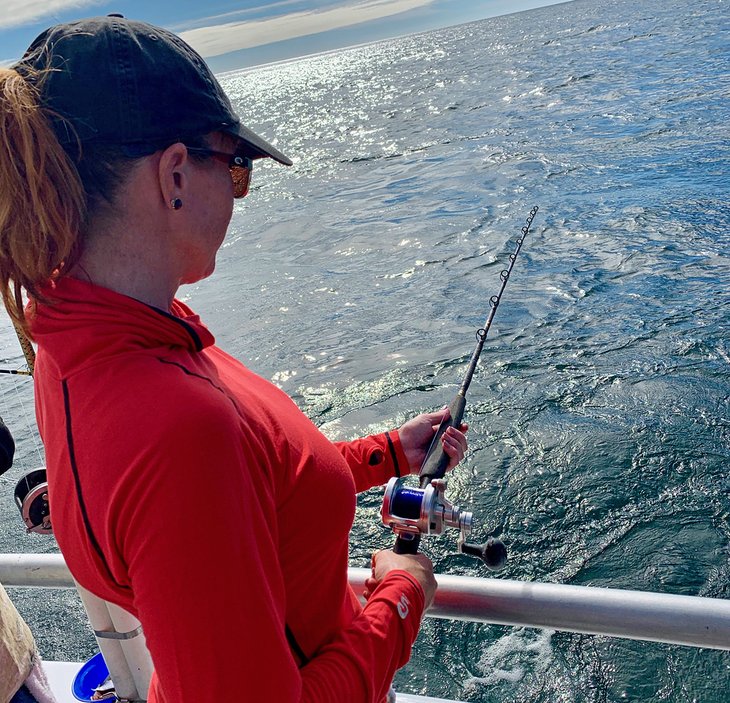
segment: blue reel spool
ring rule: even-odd
[[[401,486],[395,493],[392,499],[391,508],[392,514],[405,519],[418,520],[421,514],[421,508],[425,491],[421,489],[403,486]]]

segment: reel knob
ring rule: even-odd
[[[493,571],[499,571],[506,565],[507,559],[507,551],[505,545],[501,540],[490,537],[483,545],[463,543],[461,546],[462,553],[468,554],[482,559],[488,568]]]

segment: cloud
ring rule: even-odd
[[[213,57],[239,50],[355,25],[399,14],[432,4],[435,0],[366,0],[362,3],[341,6],[319,11],[303,11],[266,19],[224,23],[218,25],[197,28],[182,32],[180,36],[200,53],[203,57]]]
[[[298,5],[302,5],[302,0],[279,0],[275,2],[249,7],[241,8],[223,13],[186,21],[182,24],[166,26],[175,33],[180,35],[185,31],[200,27],[208,27],[213,22],[220,20],[236,18],[241,18],[247,15],[260,14],[265,11],[285,6]]]
[[[93,5],[101,4],[104,0],[0,0],[0,30],[22,25],[49,16],[54,16],[65,11],[74,10]]]

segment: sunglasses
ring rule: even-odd
[[[231,154],[205,148],[191,147],[186,145],[187,151],[192,154],[197,154],[201,156],[215,159],[226,163],[230,171],[234,187],[234,198],[238,199],[244,197],[248,194],[253,164],[253,159],[236,153]]]

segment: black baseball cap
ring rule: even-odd
[[[65,147],[72,147],[76,142],[117,145],[130,156],[142,156],[178,140],[219,131],[243,140],[251,158],[270,157],[285,165],[291,165],[292,161],[272,145],[242,124],[220,85],[202,58],[179,37],[164,29],[115,14],[53,26],[38,36],[14,68],[36,86],[59,141]]]

